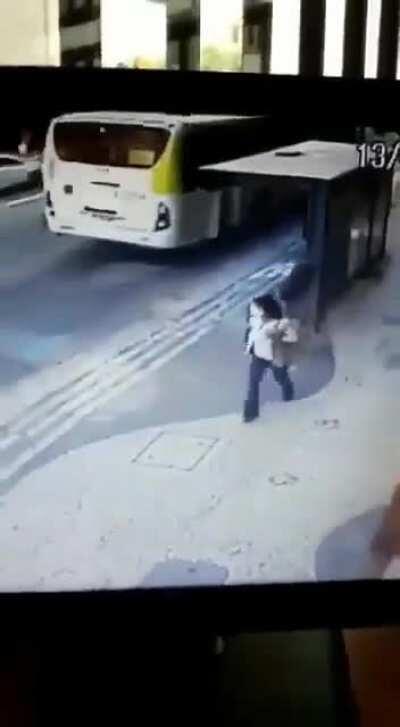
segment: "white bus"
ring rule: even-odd
[[[239,226],[245,213],[245,204],[239,187],[208,189],[201,185],[201,166],[256,153],[267,147],[267,119],[263,117],[235,117],[177,116],[115,112],[94,112],[65,115],[52,120],[47,134],[43,163],[43,178],[46,197],[45,215],[49,229],[54,233],[76,235],[158,248],[174,248],[218,237],[223,226]]]

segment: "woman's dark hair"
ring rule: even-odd
[[[282,319],[283,316],[282,309],[278,301],[270,294],[265,295],[261,296],[254,299],[254,303],[260,307],[264,312],[267,316],[273,319]]]

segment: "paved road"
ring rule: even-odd
[[[168,255],[139,251],[125,245],[50,234],[42,224],[42,200],[21,206],[0,208],[0,392],[41,372],[45,376],[48,368],[62,362],[64,367],[78,355],[92,355],[105,350],[110,341],[118,341],[113,361],[106,363],[100,354],[95,369],[82,370],[83,380],[71,377],[59,390],[49,392],[17,426],[14,447],[3,456],[12,482],[17,482],[21,475],[66,451],[82,444],[136,428],[217,415],[240,410],[248,363],[241,351],[243,332],[243,308],[252,293],[270,286],[278,263],[292,259],[296,252],[293,242],[300,234],[299,220],[292,216],[265,232],[239,242],[225,241],[211,247]],[[327,382],[333,373],[333,359],[328,343],[320,342],[317,352],[293,374],[299,398],[310,395]],[[278,393],[270,381],[264,388],[264,400],[275,399]]]
[[[0,385],[8,385],[30,372],[91,349],[117,332],[128,330],[133,341],[138,333],[156,328],[161,323],[200,303],[226,286],[279,256],[279,252],[288,241],[288,230],[278,241],[259,238],[250,245],[221,245],[220,249],[163,256],[154,252],[138,252],[128,246],[67,236],[58,237],[50,234],[43,226],[41,216],[42,201],[13,208],[0,207],[0,289],[1,311],[0,356]]]

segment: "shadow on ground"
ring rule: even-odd
[[[14,197],[26,192],[30,192],[33,193],[38,192],[42,189],[36,182],[28,181],[21,182],[4,187],[0,191],[0,200],[4,198],[6,201],[14,198]]]
[[[316,577],[318,581],[333,580],[340,580],[381,579],[388,564],[388,559],[374,552],[371,547],[374,539],[381,527],[386,510],[386,507],[378,507],[349,520],[333,530],[324,538],[317,550],[315,564]]]
[[[199,268],[214,267],[220,258],[233,255],[248,254],[249,245],[254,240],[260,238],[266,240],[273,234],[278,236],[291,227],[301,227],[299,214],[295,211],[286,211],[283,223],[274,218],[257,224],[246,224],[237,229],[231,229],[220,234],[217,240],[208,240],[181,248],[163,250],[119,242],[89,238],[85,239],[80,247],[64,253],[46,272],[52,275],[79,274],[105,269],[116,264],[131,264],[140,263],[150,266],[162,266],[168,268],[187,270]],[[80,239],[72,236],[71,240]]]

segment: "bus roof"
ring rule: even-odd
[[[256,118],[258,117],[235,116],[201,115],[170,115],[166,113],[155,113],[108,111],[98,111],[96,112],[86,112],[65,114],[53,120],[57,122],[89,122],[91,121],[99,123],[120,123],[133,124],[137,123],[144,124],[166,126],[168,127],[189,124],[206,124],[238,120],[244,120],[247,118]]]

